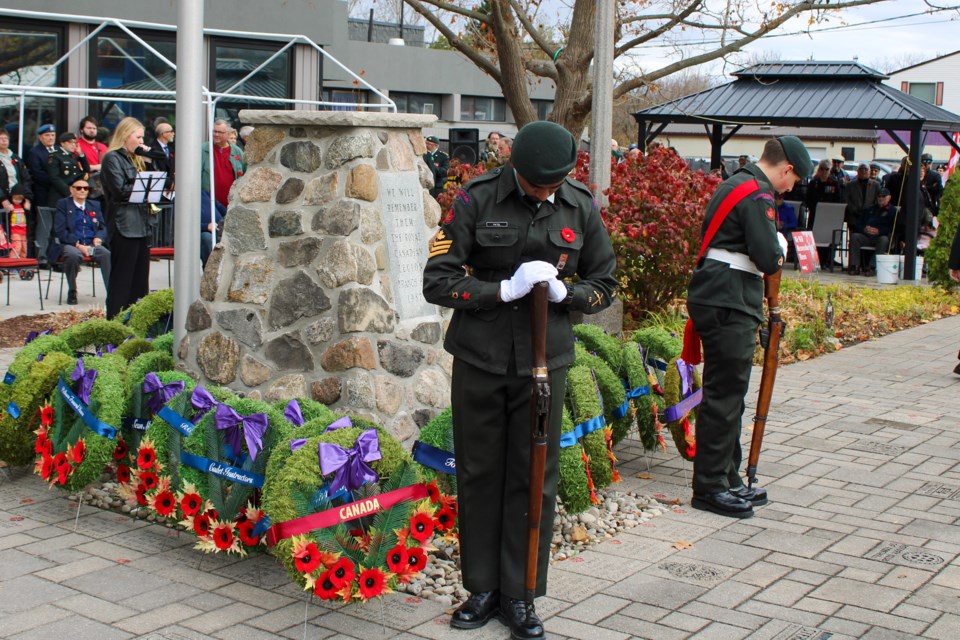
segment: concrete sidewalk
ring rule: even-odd
[[[911,329],[780,370],[760,468],[761,483],[769,488],[772,501],[751,520],[737,521],[689,509],[688,466],[675,454],[645,458],[634,439],[619,450],[624,487],[682,503],[663,515],[551,567],[549,596],[537,602],[550,637],[598,640],[625,638],[756,638],[781,640],[861,638],[960,638],[960,410],[960,377],[951,374],[960,340],[960,316]],[[0,482],[0,636],[20,638],[304,638],[507,638],[507,629],[497,621],[478,631],[455,632],[447,626],[449,616],[439,604],[396,593],[363,607],[323,605],[309,601],[270,557],[233,558],[204,556],[190,548],[193,538],[115,513],[84,507],[74,531],[76,507],[28,473]],[[749,399],[752,405],[760,373],[756,370]]]

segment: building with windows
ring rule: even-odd
[[[954,113],[960,112],[960,50],[892,72],[885,83],[913,96]],[[942,137],[932,135],[926,140],[925,150],[933,155],[935,162],[946,162],[949,158],[951,149]],[[882,152],[887,150],[899,157],[903,153],[890,137],[882,133],[878,151]]]
[[[449,140],[451,128],[458,139],[482,141],[491,130],[513,135],[517,129],[498,85],[459,53],[426,47],[423,27],[350,18],[344,0],[300,0],[288,3],[267,3],[248,0],[205,0],[206,86],[215,91],[233,90],[237,94],[350,105],[385,102],[310,46],[298,43],[275,56],[289,41],[284,35],[304,35],[394,102],[399,112],[432,113],[440,118],[436,126],[425,133]],[[107,0],[45,0],[39,14],[35,0],[5,0],[0,11],[0,84],[115,89],[136,92],[175,89],[175,71],[166,61],[176,61],[175,2],[114,3]],[[52,121],[61,131],[75,130],[81,118],[90,113],[110,129],[125,116],[136,116],[147,124],[162,116],[175,122],[175,103],[124,101],[123,97],[57,98],[43,96],[25,98],[24,144],[34,144],[37,126]],[[237,113],[244,108],[294,108],[291,104],[224,98],[218,102],[217,115],[240,124]],[[11,132],[13,146],[19,133],[20,98],[0,94],[0,125]],[[529,91],[542,118],[550,112],[554,88],[549,82],[531,83]],[[297,109],[354,109],[359,107],[301,103]],[[125,24],[103,26],[105,15],[122,20]],[[51,66],[69,52],[68,58],[53,70]],[[253,70],[268,60],[266,67],[250,75]]]

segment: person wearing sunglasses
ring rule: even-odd
[[[87,257],[99,265],[105,286],[109,283],[111,260],[110,252],[104,245],[107,233],[105,220],[99,204],[93,200],[87,200],[91,189],[88,180],[82,177],[76,177],[68,187],[71,195],[58,201],[53,220],[53,231],[57,241],[50,244],[48,248],[48,259],[52,265],[62,258],[62,268],[68,282],[67,305],[74,305],[78,303],[76,280],[80,263]]]

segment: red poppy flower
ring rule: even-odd
[[[144,483],[140,482],[137,487],[135,494],[136,498],[138,504],[142,506],[147,506],[148,503],[145,495],[148,490]]]
[[[426,484],[426,488],[430,497],[431,503],[437,503],[440,498],[440,493],[435,479],[430,482],[431,483]]]
[[[54,411],[52,406],[46,403],[40,410],[40,420],[42,425],[47,426],[52,425],[54,416]]]
[[[50,476],[53,471],[53,457],[46,453],[43,453],[42,456],[41,469],[40,474],[42,479],[48,480]]]
[[[257,524],[247,519],[236,524],[236,529],[242,542],[248,546],[256,546],[259,542],[259,536],[253,535],[253,531],[256,525]]]
[[[419,542],[423,543],[432,536],[434,527],[433,519],[427,513],[417,513],[411,518],[410,527],[410,535]]]
[[[194,493],[185,494],[181,500],[180,507],[185,516],[193,516],[197,514],[202,504],[202,501],[199,495]]]
[[[337,593],[342,587],[342,585],[337,585],[333,579],[332,570],[323,573],[317,580],[314,589],[314,594],[322,600],[331,600],[337,598]]]
[[[61,452],[53,456],[53,461],[54,469],[58,471],[58,472],[62,469],[70,469],[70,464],[65,453]]]
[[[209,536],[210,530],[210,519],[205,515],[200,515],[193,519],[193,528],[198,537],[205,538]]]
[[[310,573],[320,565],[321,559],[319,550],[314,543],[310,542],[303,550],[294,555],[295,567],[302,573]]]
[[[209,508],[205,513],[206,516],[212,520],[217,520],[219,517],[218,511],[212,508]]]
[[[422,548],[417,547],[407,549],[408,567],[414,573],[420,572],[425,568],[427,561],[427,557]]]
[[[435,519],[436,528],[441,531],[446,531],[453,527],[455,520],[455,516],[449,508],[445,507],[440,509]]]
[[[571,229],[566,227],[561,230],[561,236],[566,242],[570,243],[574,241],[576,237],[575,232]]]
[[[113,453],[113,459],[117,461],[121,460],[126,457],[128,453],[128,449],[126,444],[123,439],[118,439],[117,444]]]
[[[231,528],[227,525],[221,525],[216,527],[213,533],[213,537],[215,545],[219,550],[224,550],[228,549],[233,545],[234,537]]]
[[[440,501],[442,508],[446,508],[450,510],[456,518],[458,514],[458,506],[457,501],[455,496],[441,496]]]
[[[157,487],[159,483],[159,479],[156,473],[151,472],[147,471],[140,474],[139,477],[141,483],[145,486],[147,491],[153,490]]]
[[[391,572],[395,573],[399,573],[406,569],[408,565],[408,560],[406,546],[398,544],[388,551],[386,561]]]
[[[360,598],[365,601],[383,594],[386,586],[386,576],[380,568],[371,568],[362,572],[359,577],[359,584]]]
[[[340,558],[329,570],[325,575],[329,575],[331,581],[339,588],[353,581],[356,576],[354,564],[347,558]]]
[[[46,439],[43,444],[41,453],[51,457],[53,456],[53,444],[52,440]]]
[[[151,447],[141,447],[138,452],[137,464],[140,469],[148,469],[153,467],[156,457],[155,450]]]
[[[130,480],[130,470],[127,466],[122,464],[118,464],[117,469],[117,481],[122,484],[127,484]]]
[[[38,435],[37,439],[35,443],[35,453],[38,455],[42,454],[44,451],[46,443],[49,442],[46,431],[41,431]]]
[[[83,461],[85,454],[85,445],[84,440],[80,439],[70,452],[71,454],[72,462],[78,465]]]
[[[176,500],[173,494],[167,490],[158,493],[153,499],[153,506],[159,515],[164,516],[170,515],[174,510],[176,506]]]

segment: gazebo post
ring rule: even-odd
[[[646,121],[642,120],[638,120],[638,134],[637,145],[640,150],[641,154],[646,155],[647,150],[646,145],[647,130],[647,126]]]
[[[907,195],[904,208],[905,218],[905,232],[904,271],[901,275],[902,280],[915,280],[915,267],[917,251],[918,227],[921,202],[920,201],[920,160],[922,145],[920,127],[910,130],[910,141],[907,189]]]
[[[711,171],[717,169],[721,168],[722,160],[722,124],[713,124],[710,137],[711,141]]]

